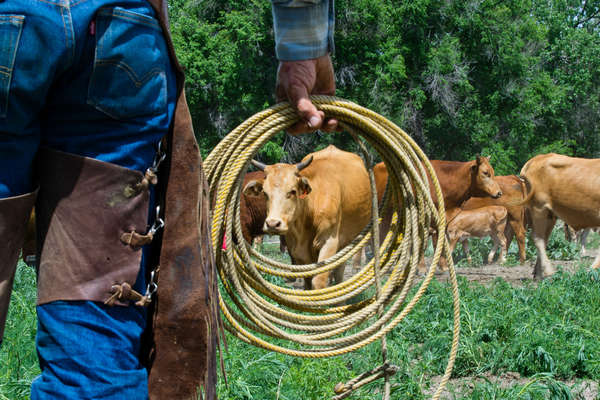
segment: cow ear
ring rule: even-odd
[[[309,180],[305,177],[301,177],[298,181],[299,193],[299,197],[302,198],[309,194],[312,190]]]
[[[255,197],[260,195],[263,191],[263,186],[262,181],[252,180],[251,181],[247,183],[243,190],[243,194]]]

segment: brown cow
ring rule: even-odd
[[[330,146],[325,149],[306,156],[302,162],[296,165],[280,163],[268,166],[255,162],[255,166],[263,169],[266,176],[263,180],[252,180],[244,187],[244,193],[251,196],[266,196],[267,206],[267,217],[264,224],[264,232],[284,236],[293,264],[307,264],[325,260],[350,243],[369,221],[371,213],[370,202],[371,193],[368,175],[362,160],[356,155]],[[326,272],[305,280],[305,286],[315,289],[327,287],[331,273]],[[335,270],[334,277],[336,282],[342,282],[344,266]]]
[[[477,237],[482,238],[486,236],[491,236],[494,244],[487,258],[488,263],[492,263],[495,253],[500,247],[499,262],[503,264],[506,260],[505,256],[507,247],[507,240],[504,234],[505,229],[507,225],[507,217],[508,213],[505,207],[491,205],[469,210],[463,210],[448,224],[447,231],[450,247],[450,251],[453,252],[458,241],[460,241],[470,264],[471,258],[469,253],[468,242],[468,237]]]
[[[447,223],[453,219],[461,210],[461,206],[472,196],[490,196],[497,199],[502,195],[502,191],[495,179],[494,169],[489,162],[489,157],[476,156],[476,159],[467,162],[434,160],[430,161],[441,187],[444,203]],[[374,170],[376,177],[376,182],[387,182],[388,173],[384,164],[380,162]],[[430,194],[437,207],[437,197],[429,176]],[[420,272],[424,272],[425,268],[424,259],[420,264]],[[433,233],[434,248],[437,241],[437,234]],[[381,225],[389,225],[389,221],[384,221]],[[446,267],[443,260],[440,267]]]
[[[523,264],[526,259],[526,237],[525,210],[525,206],[511,206],[510,203],[522,200],[525,196],[525,185],[523,181],[515,175],[507,176],[496,176],[495,179],[498,183],[502,191],[502,197],[498,199],[487,197],[472,197],[465,202],[462,207],[463,210],[471,210],[491,205],[497,205],[506,207],[508,212],[508,223],[504,232],[507,242],[507,247],[511,242],[514,235],[518,243],[520,264]]]
[[[588,159],[572,157],[551,153],[534,157],[527,162],[522,169],[520,175],[525,179],[528,193],[525,199],[518,203],[526,205],[530,212],[532,227],[532,235],[538,254],[537,260],[534,268],[534,278],[539,279],[552,275],[556,270],[551,264],[546,252],[546,244],[557,216],[576,230],[592,227],[600,226],[600,159]],[[595,260],[592,267],[600,268],[600,254]]]
[[[263,227],[267,214],[267,203],[264,196],[248,196],[243,191],[240,195],[240,219],[243,237],[248,243],[253,244],[254,239],[264,234]],[[256,171],[252,172],[248,172],[244,177],[242,188],[244,188],[250,181],[257,180],[264,180],[265,175],[263,171]]]

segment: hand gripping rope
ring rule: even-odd
[[[290,265],[272,260],[252,249],[243,239],[239,214],[240,186],[251,159],[270,138],[299,120],[298,116],[288,103],[280,103],[252,116],[226,136],[209,155],[204,163],[213,202],[212,239],[222,286],[219,293],[219,303],[224,316],[226,329],[240,340],[265,349],[299,357],[320,358],[340,355],[356,350],[377,340],[382,339],[383,365],[346,383],[337,385],[335,400],[347,397],[351,391],[381,376],[385,378],[384,399],[389,398],[390,387],[389,378],[396,370],[387,362],[385,336],[405,318],[424,293],[433,277],[442,253],[447,258],[453,298],[453,336],[447,367],[433,398],[438,400],[450,376],[457,352],[460,326],[458,287],[454,267],[445,235],[445,214],[442,200],[436,209],[431,199],[427,174],[431,176],[437,198],[442,199],[442,193],[434,171],[427,158],[408,134],[384,117],[348,101],[328,96],[311,96],[312,102],[329,117],[334,117],[357,141],[366,158],[372,189],[372,221],[353,242],[325,261],[308,265]],[[306,290],[290,288],[282,284],[282,278],[302,278],[333,270],[350,259],[373,240],[374,258],[350,279],[333,286],[317,290]],[[387,167],[389,178],[381,210],[393,212],[391,226],[380,246],[378,208],[371,161],[366,148],[359,135],[381,156]],[[434,226],[440,235],[426,276],[412,297],[408,293],[414,282],[418,263],[426,250],[429,226]],[[228,242],[222,247],[223,238]],[[362,299],[354,303],[348,300]]]

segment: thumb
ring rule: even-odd
[[[318,129],[321,127],[323,120],[323,113],[318,111],[318,110],[310,100],[306,86],[300,85],[293,85],[288,90],[288,96],[294,108],[296,108],[301,117],[305,120],[311,129]]]

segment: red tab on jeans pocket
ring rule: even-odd
[[[96,32],[96,24],[95,20],[93,20],[90,22],[89,29],[89,34],[92,36],[94,36]]]

